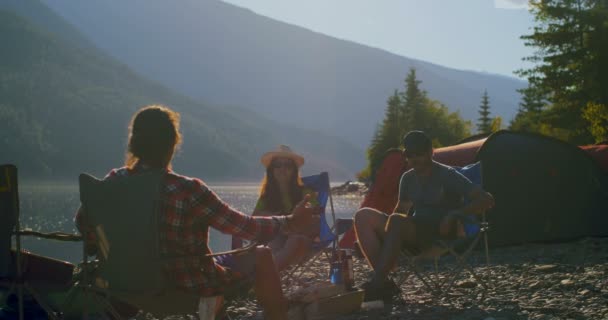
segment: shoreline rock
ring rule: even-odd
[[[350,195],[361,196],[365,195],[369,191],[369,187],[365,184],[361,182],[353,181],[347,181],[341,185],[331,188],[332,195]]]

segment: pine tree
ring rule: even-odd
[[[426,98],[426,93],[419,88],[421,81],[417,80],[415,68],[411,68],[405,80],[406,90],[402,95],[403,102],[403,122],[406,126],[408,130],[423,129],[424,116],[423,115],[423,110]]]
[[[387,105],[384,119],[381,125],[377,127],[370,146],[368,150],[369,170],[373,178],[375,173],[375,169],[379,166],[387,150],[394,148],[399,147],[401,137],[403,116],[401,115],[402,111],[402,101],[399,93],[396,89],[393,94],[387,101]]]
[[[489,115],[490,115],[490,109],[489,98],[486,89],[484,92],[479,110],[480,118],[478,118],[477,129],[478,133],[491,133],[492,127],[492,120]]]
[[[530,2],[531,10],[537,23],[532,34],[520,37],[525,41],[525,45],[536,48],[534,55],[524,59],[536,64],[531,69],[516,71],[520,75],[526,77],[531,86],[541,91],[548,99],[551,105],[543,116],[543,126],[550,126],[559,132],[567,132],[564,138],[574,143],[587,143],[593,140],[588,128],[588,123],[582,118],[582,109],[590,103],[608,105],[608,51],[608,0],[535,0]]]
[[[515,117],[511,122],[509,128],[513,130],[531,132],[539,132],[542,115],[546,101],[538,89],[531,86],[524,88],[517,91],[522,95],[522,99],[519,105],[518,111]]]

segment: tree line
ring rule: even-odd
[[[523,59],[535,63],[532,68],[519,70],[515,73],[528,79],[528,87],[521,90],[522,100],[516,116],[510,124],[512,129],[549,135],[574,144],[590,144],[608,140],[608,0],[530,0],[530,9],[535,18],[536,24],[531,34],[520,37],[525,41],[525,45],[536,49],[534,55]]]
[[[550,136],[578,145],[608,141],[608,0],[530,0],[529,5],[536,22],[531,34],[520,36],[525,45],[536,49],[533,55],[522,60],[533,62],[533,67],[515,71],[518,75],[527,79],[529,85],[519,91],[522,97],[516,115],[507,126],[510,130],[532,132]],[[472,122],[463,120],[458,112],[450,113],[443,104],[428,97],[426,92],[420,89],[415,69],[410,69],[405,82],[405,92],[396,91],[388,98],[384,120],[378,125],[367,152],[368,165],[359,175],[360,179],[372,179],[387,150],[399,147],[401,138],[409,130],[422,130],[432,137],[434,148],[456,143],[471,134]],[[488,92],[484,90],[481,99],[476,127],[478,134],[490,134],[503,126],[501,117],[491,117],[490,98]]]
[[[366,179],[373,178],[376,169],[382,161],[386,152],[391,149],[400,147],[402,138],[409,130],[423,130],[432,138],[434,148],[453,144],[471,135],[472,122],[463,120],[458,112],[449,112],[448,108],[442,103],[429,97],[427,92],[420,88],[421,81],[417,79],[415,68],[411,68],[406,78],[404,91],[395,90],[393,94],[388,98],[384,118],[376,129],[367,153],[368,164],[366,168],[359,173],[359,179]],[[489,133],[500,129],[501,117],[492,118],[488,93],[484,92],[481,101],[477,129],[477,133]]]

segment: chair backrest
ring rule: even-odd
[[[98,256],[100,260],[99,275],[103,280],[103,284],[109,291],[132,292],[155,292],[162,291],[166,285],[159,248],[159,206],[162,180],[165,172],[155,171],[140,174],[101,181],[87,174],[81,174],[79,178],[80,190],[80,197],[83,208],[84,222],[94,230],[98,244]]]
[[[8,277],[12,260],[10,252],[12,234],[14,233],[19,213],[18,185],[17,180],[17,170],[16,166],[9,164],[4,165],[0,165],[0,277]]]
[[[317,192],[317,199],[318,203],[321,208],[320,227],[320,232],[319,236],[320,240],[320,246],[326,246],[337,238],[336,234],[332,230],[332,229],[327,222],[326,215],[326,210],[327,204],[330,199],[330,192],[331,192],[329,180],[329,176],[327,172],[321,172],[321,173],[314,175],[303,177],[301,178],[305,186]],[[335,216],[331,207],[333,224],[335,225]]]
[[[461,168],[459,167],[454,167],[455,169],[470,180],[474,185],[482,186],[481,162],[477,162]],[[467,237],[473,237],[478,234],[481,229],[477,216],[473,215],[465,215],[461,221],[463,224],[466,236]],[[465,198],[465,202],[471,201]]]

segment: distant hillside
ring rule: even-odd
[[[395,88],[402,88],[404,79],[409,67],[417,67],[418,76],[431,97],[442,101],[452,110],[460,110],[464,119],[476,119],[482,93],[487,88],[491,100],[492,114],[502,116],[505,124],[514,116],[520,98],[515,90],[525,86],[525,82],[512,78],[482,73],[456,70],[392,54],[385,51],[337,39],[264,17],[247,10],[214,0],[184,0],[177,2],[165,0],[96,1],[42,0],[49,6],[75,25],[98,46],[139,72],[187,95],[217,104],[242,106],[259,112],[275,120],[342,136],[361,148],[367,147],[376,124],[381,120],[387,99]]]
[[[307,156],[306,171],[328,170],[338,179],[352,178],[355,171],[362,168],[361,151],[338,139],[303,130],[295,130],[275,123],[247,110],[212,107],[177,94],[159,84],[144,79],[133,72],[127,66],[100,52],[75,30],[37,1],[25,0],[1,0],[0,5],[0,38],[4,44],[0,53],[0,124],[0,163],[17,163],[22,176],[28,178],[75,178],[78,173],[86,171],[101,175],[111,167],[119,165],[123,160],[128,122],[133,112],[141,106],[153,103],[167,104],[182,113],[184,144],[176,159],[175,170],[215,180],[224,179],[256,179],[261,177],[263,171],[259,162],[260,155],[280,143],[290,142],[293,147]],[[29,18],[44,17],[34,24],[13,13],[23,9],[27,10]],[[40,29],[41,22],[55,27]]]

